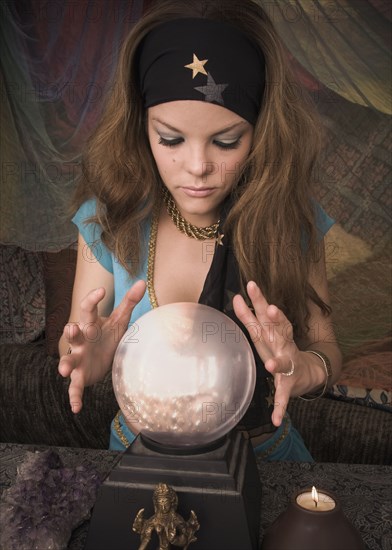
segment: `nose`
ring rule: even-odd
[[[214,171],[214,164],[210,158],[206,147],[202,144],[191,144],[185,152],[186,157],[184,161],[187,171],[192,175],[196,177],[201,178],[206,176]]]

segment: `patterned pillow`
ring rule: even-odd
[[[18,343],[23,344],[33,342],[43,333],[45,326],[45,297],[42,260],[39,253],[28,251],[12,245],[0,245],[0,300],[2,312],[0,318],[0,343]]]
[[[383,410],[392,412],[392,391],[381,389],[355,387],[339,384],[332,387],[328,392],[327,396],[340,400]]]
[[[352,351],[351,358],[344,362],[341,376],[337,384],[331,388],[329,395],[338,399],[380,409],[392,411],[392,337],[388,335],[386,337],[371,341],[363,345]]]
[[[390,255],[386,247],[382,247],[370,257],[367,244],[356,239],[346,238],[341,231],[335,234],[336,242],[330,241],[332,254],[329,259],[334,269],[329,268],[330,276],[329,286],[334,318],[334,325],[339,345],[343,354],[343,370],[340,378],[328,394],[337,399],[392,411],[392,353],[391,320],[390,263]]]

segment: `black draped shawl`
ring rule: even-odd
[[[256,384],[254,394],[248,409],[237,428],[248,431],[250,436],[257,435],[274,431],[276,427],[272,424],[271,417],[273,411],[274,391],[274,384],[272,375],[264,368],[264,364],[256,350],[246,328],[235,315],[232,302],[235,295],[241,292],[240,277],[238,264],[234,254],[229,235],[225,234],[223,238],[216,241],[212,264],[206,278],[202,292],[199,299],[199,303],[204,304],[219,310],[228,316],[242,329],[252,348],[256,365]],[[221,217],[218,234],[224,234],[223,227],[231,204],[226,200]]]

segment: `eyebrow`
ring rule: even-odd
[[[246,122],[244,121],[240,121],[238,122],[233,124],[213,134],[215,137],[215,135],[219,135],[227,132],[239,126],[246,124]],[[155,117],[151,120],[157,122],[163,125],[172,131],[179,133],[183,133],[182,132],[169,124],[163,121],[158,118]]]

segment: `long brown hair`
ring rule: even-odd
[[[138,46],[148,32],[163,21],[184,17],[201,17],[228,21],[240,28],[263,52],[266,65],[266,84],[261,111],[254,129],[253,147],[234,193],[236,199],[227,219],[225,230],[231,233],[242,280],[254,280],[260,285],[269,302],[283,309],[299,334],[306,331],[309,316],[308,301],[313,300],[326,315],[331,311],[308,283],[310,269],[318,253],[314,208],[310,198],[310,190],[320,146],[320,135],[315,110],[304,93],[298,94],[299,88],[287,62],[284,48],[268,16],[254,0],[219,0],[203,3],[198,0],[159,0],[135,26],[123,44],[112,90],[102,117],[84,152],[82,175],[73,200],[75,208],[92,196],[97,198],[97,214],[94,219],[102,226],[102,240],[132,276],[138,273],[141,261],[141,226],[160,197],[159,187],[160,180],[147,139],[144,112],[135,69]]]

